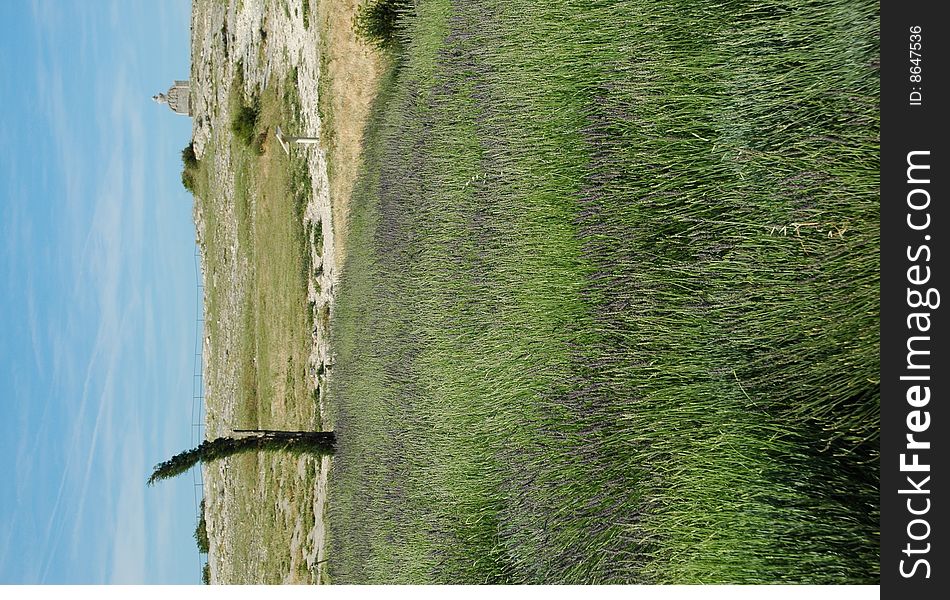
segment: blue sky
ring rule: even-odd
[[[194,511],[192,480],[188,475],[146,489],[145,480],[153,465],[190,444],[196,307],[192,198],[180,185],[180,151],[190,141],[191,121],[151,102],[152,95],[189,76],[190,0],[7,0],[0,3],[0,275],[3,328],[0,337],[0,513],[0,583],[198,583],[200,569],[193,539]]]

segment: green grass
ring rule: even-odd
[[[305,29],[309,29],[311,21],[310,20],[310,0],[303,0],[301,5],[302,17],[303,24]]]
[[[405,41],[396,67],[386,78],[365,143],[365,166],[352,201],[348,252],[333,327],[337,358],[329,397],[340,446],[330,477],[330,572],[333,582],[875,583],[878,573],[879,278],[878,179],[878,16],[875,2],[631,2],[422,0],[405,23]]]

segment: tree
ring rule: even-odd
[[[277,451],[323,455],[332,454],[335,449],[335,432],[326,432],[260,430],[235,430],[233,436],[204,441],[197,447],[180,453],[157,465],[146,483],[151,486],[157,481],[174,477],[185,472],[199,462],[208,462],[247,452],[266,451]]]
[[[182,160],[184,168],[196,169],[200,165],[194,149],[194,143],[192,140],[182,151]]]
[[[256,134],[260,115],[260,111],[257,101],[250,105],[242,105],[233,116],[231,123],[231,130],[234,135],[243,142],[245,146],[252,148],[258,154],[262,154],[263,150],[262,145],[254,142],[260,141],[260,137]]]
[[[192,142],[182,150],[182,156],[183,168],[181,176],[182,183],[185,188],[192,193],[196,193],[196,175],[199,167],[199,163],[194,148],[194,143]]]
[[[194,535],[199,552],[206,554],[208,554],[210,550],[210,543],[207,532],[207,523],[205,514],[206,504],[205,500],[202,498],[199,510],[200,511],[199,520],[195,530]]]

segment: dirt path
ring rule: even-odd
[[[317,5],[319,52],[309,54],[318,61],[315,70],[318,75],[307,82],[317,88],[300,89],[301,99],[322,140],[320,149],[310,149],[311,171],[314,182],[320,181],[320,195],[314,190],[312,206],[308,206],[308,218],[318,217],[324,225],[324,273],[326,278],[318,288],[328,294],[326,299],[310,297],[316,302],[314,346],[311,355],[311,365],[328,377],[332,375],[332,356],[328,341],[339,271],[344,262],[349,201],[360,165],[362,134],[377,87],[382,65],[379,54],[358,40],[354,33],[353,22],[358,4],[357,0],[313,0]],[[314,553],[307,561],[317,565],[317,582],[323,582],[326,556],[326,510],[328,498],[328,478],[333,458],[322,457],[314,497],[315,524],[312,534]],[[334,428],[325,403],[326,393],[320,393],[320,416],[326,430]],[[321,107],[329,122],[320,122]],[[326,379],[315,382],[326,391]],[[312,247],[312,258],[317,265],[316,249]],[[326,240],[332,242],[328,250]]]
[[[356,38],[353,23],[360,0],[324,0],[319,3],[318,15],[320,24],[320,34],[323,45],[322,73],[326,79],[321,88],[323,95],[321,102],[329,121],[324,127],[329,162],[331,166],[330,189],[334,222],[337,230],[337,260],[342,266],[345,256],[349,200],[361,163],[362,136],[385,64],[381,54]]]

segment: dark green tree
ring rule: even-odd
[[[150,486],[157,481],[174,477],[185,472],[199,462],[209,462],[242,453],[264,451],[277,451],[303,454],[325,455],[334,453],[336,439],[334,432],[287,431],[269,430],[234,430],[234,436],[205,441],[195,448],[180,453],[157,465],[147,482]]]
[[[194,537],[200,553],[208,554],[210,549],[210,544],[207,532],[207,525],[205,513],[206,506],[205,499],[201,500],[199,512],[200,510],[199,520],[194,533]]]

